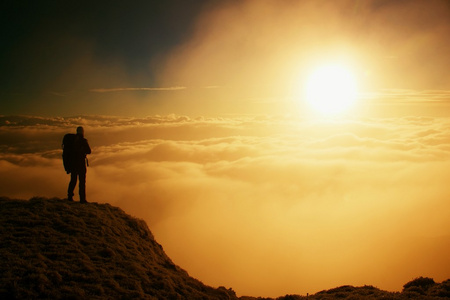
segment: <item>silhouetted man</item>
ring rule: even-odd
[[[70,171],[71,175],[71,179],[68,188],[68,200],[73,201],[74,191],[75,187],[77,183],[77,177],[79,180],[79,194],[81,203],[87,203],[86,198],[86,174],[87,170],[86,165],[86,155],[91,153],[91,150],[87,140],[84,137],[84,130],[81,126],[77,128],[77,133],[74,140],[73,145],[73,159],[72,166]]]

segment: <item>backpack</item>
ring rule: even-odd
[[[68,174],[72,172],[74,168],[76,159],[76,153],[75,144],[76,134],[70,133],[66,134],[65,133],[62,144],[63,153],[62,155],[64,168],[67,173]]]

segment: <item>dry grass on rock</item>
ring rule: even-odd
[[[0,203],[0,216],[1,220],[0,235],[2,242],[0,248],[0,269],[3,275],[0,284],[0,299],[34,299],[38,298],[59,299],[218,299],[231,299],[236,298],[233,292],[224,288],[216,289],[206,286],[199,281],[191,277],[168,258],[161,247],[155,240],[144,222],[127,215],[120,209],[107,204],[99,204],[91,203],[87,205],[58,199],[44,199],[34,198],[28,201],[1,198]]]
[[[144,221],[131,217],[118,208],[105,204],[70,202],[66,200],[34,198],[27,201],[0,198],[0,299],[238,299],[232,289],[210,287],[189,276],[187,272],[174,264],[156,241]],[[372,286],[355,287],[351,286],[343,286],[307,296],[287,295],[275,300],[324,299],[450,299],[450,279],[436,284],[433,279],[420,277],[405,284],[402,292],[393,293],[384,291]],[[272,299],[241,296],[241,300]]]

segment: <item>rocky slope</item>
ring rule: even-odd
[[[65,200],[35,198],[28,201],[4,199],[0,201],[0,219],[1,254],[0,267],[2,276],[0,284],[0,299],[34,299],[38,298],[59,299],[232,299],[236,298],[233,292],[224,288],[214,289],[191,277],[168,258],[163,249],[155,240],[144,222],[128,215],[120,209],[107,204],[90,203],[86,205]]]
[[[210,287],[189,276],[187,272],[174,264],[155,240],[144,221],[131,217],[118,208],[105,204],[70,202],[66,200],[34,198],[27,201],[0,198],[0,299],[237,299],[246,300],[271,298],[237,297],[233,290],[222,287],[216,288]],[[288,295],[276,299],[301,299],[450,299],[450,280],[436,284],[432,279],[420,277],[406,284],[402,293],[387,292],[371,286],[358,287],[344,286],[306,296]]]

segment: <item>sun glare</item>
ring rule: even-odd
[[[335,115],[349,110],[354,104],[356,100],[357,90],[355,77],[349,69],[339,65],[327,65],[315,69],[310,75],[306,83],[305,91],[306,102],[316,111],[325,115]]]

